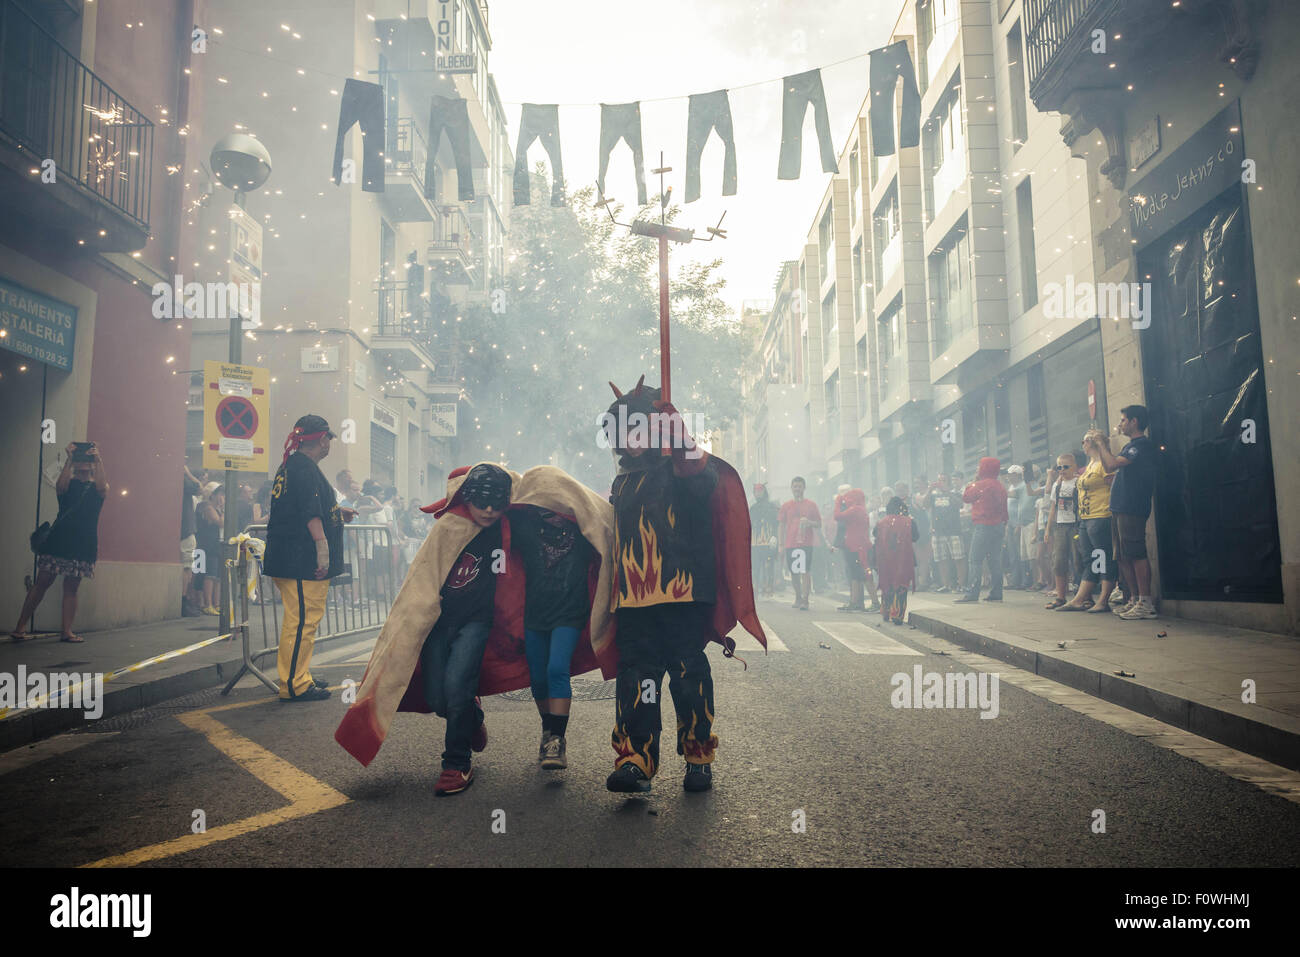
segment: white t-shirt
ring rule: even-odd
[[[1055,524],[1076,524],[1078,499],[1076,482],[1078,477],[1067,480],[1060,479],[1054,484],[1051,497],[1056,503]]]

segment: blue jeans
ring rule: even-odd
[[[1000,599],[1002,595],[1002,555],[1005,539],[1006,523],[995,525],[974,525],[969,558],[968,582],[966,598],[978,598],[982,577],[983,561],[988,560],[991,577],[991,584],[988,599]]]
[[[544,700],[549,698],[570,699],[572,695],[570,680],[571,659],[580,636],[579,628],[561,626],[548,631],[525,630],[525,651],[529,668],[532,693],[535,700]]]
[[[442,767],[468,771],[471,766],[471,738],[483,720],[483,713],[476,700],[480,668],[491,626],[483,622],[470,622],[456,628],[444,627],[440,621],[427,638],[421,653],[422,673],[426,701],[447,723]]]

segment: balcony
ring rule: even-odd
[[[405,281],[385,281],[378,282],[374,288],[377,295],[377,319],[371,338],[370,347],[383,362],[405,372],[422,369],[431,370],[435,369],[435,360],[431,346],[433,317],[429,301],[409,294],[411,286]]]
[[[64,48],[13,0],[0,0],[0,217],[100,252],[132,252],[144,248],[149,237],[154,124]],[[54,181],[44,181],[52,167]]]
[[[451,285],[473,285],[475,281],[475,237],[468,219],[458,205],[440,206],[434,240],[429,243],[427,259],[435,279]]]
[[[425,173],[428,149],[424,136],[409,117],[402,117],[390,128],[387,137],[391,141],[385,150],[386,180],[382,199],[394,222],[432,222],[437,214],[434,204],[425,196]]]
[[[1220,56],[1240,73],[1254,70],[1255,48],[1246,25],[1239,22],[1235,4],[1221,0],[1183,0],[1174,8],[1169,0],[1024,0],[1025,44],[1030,96],[1039,111],[1062,111],[1070,95],[1076,91],[1118,90],[1159,70],[1161,62],[1180,55],[1186,37],[1209,28],[1221,33],[1225,28],[1217,13],[1229,22],[1228,36],[1233,37]],[[1092,32],[1103,29],[1107,46],[1105,52],[1094,53]]]

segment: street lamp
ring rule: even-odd
[[[234,191],[236,207],[245,210],[245,196],[263,186],[272,172],[271,158],[267,148],[249,133],[233,132],[222,138],[213,148],[210,155],[210,168],[217,183]],[[230,540],[239,534],[237,472],[228,468],[225,473],[225,490],[226,510],[224,518],[221,566],[224,571]],[[234,365],[242,363],[242,318],[237,304],[230,318],[228,362]],[[218,629],[220,634],[226,634],[230,627],[233,596],[230,589],[230,574],[221,574],[220,579],[221,602]]]

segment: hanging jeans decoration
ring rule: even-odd
[[[446,131],[457,167],[458,197],[461,202],[470,202],[475,198],[472,170],[470,144],[470,128],[466,100],[459,98],[451,98],[435,95],[431,102],[429,126],[429,140],[425,176],[425,197],[436,201],[435,184],[435,158],[441,143],[442,131]]]
[[[600,193],[604,195],[605,176],[611,151],[620,139],[624,139],[632,151],[638,192],[638,204],[644,206],[648,203],[645,179],[639,102],[623,104],[601,104],[600,162],[597,182]]]
[[[514,174],[514,205],[530,205],[530,184],[526,150],[539,138],[550,160],[552,169],[552,206],[565,206],[562,161],[558,120],[558,105],[543,105],[524,103],[522,108]]]
[[[823,171],[829,173],[838,173],[838,166],[832,142],[825,96],[819,69],[813,69],[804,73],[785,77],[783,83],[782,141],[779,162],[778,179],[793,180],[800,177],[802,145],[802,132],[808,104],[813,104],[815,126],[819,141]]]
[[[711,131],[716,130],[725,147],[722,196],[735,196],[737,180],[736,155],[733,126],[727,91],[723,89],[709,93],[691,95],[689,101],[685,185],[685,202],[690,203],[700,198],[700,164],[701,156]]]
[[[894,154],[894,105],[897,79],[901,76],[903,81],[901,117],[899,121],[899,148],[918,147],[920,140],[920,99],[911,58],[905,41],[900,41],[877,50],[871,51],[869,73],[871,97],[869,108],[873,156],[890,155]]]
[[[384,105],[382,88],[376,84],[347,78],[342,95],[333,166],[333,180],[338,186],[341,182],[345,136],[353,125],[359,123],[364,153],[362,187],[364,191],[383,192],[385,185],[383,154],[385,147]]]

